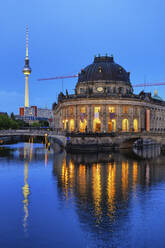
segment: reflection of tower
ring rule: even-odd
[[[29,157],[31,162],[33,150],[33,145],[32,143],[30,148],[29,144],[30,146],[30,144],[26,143],[25,142],[24,151],[24,161],[25,159],[24,168],[24,186],[22,187],[22,191],[24,198],[23,202],[24,206],[24,216],[23,223],[24,231],[27,232],[27,221],[29,214],[28,207],[29,203],[29,199],[28,198],[30,194],[30,191],[28,183],[28,163]]]
[[[25,107],[29,107],[29,85],[27,84],[29,84],[28,80],[29,82],[29,76],[31,73],[31,69],[29,65],[28,49],[28,27],[26,30],[26,52],[25,65],[23,69],[23,72],[25,76]]]
[[[24,213],[25,211],[24,221],[23,225],[26,232],[27,224],[27,219],[29,215],[28,210],[28,206],[29,202],[28,197],[30,193],[29,187],[27,179],[28,179],[28,162],[25,162],[24,169],[24,183],[25,183],[23,187],[22,188],[24,198],[23,202],[24,204]]]

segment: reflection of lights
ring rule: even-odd
[[[146,184],[148,185],[150,181],[150,168],[148,163],[147,162],[146,169]]]
[[[134,194],[136,192],[136,188],[138,176],[138,166],[137,162],[134,161],[133,164],[133,186]]]
[[[123,197],[126,198],[127,191],[128,187],[128,168],[129,166],[128,161],[126,162],[123,161],[122,164],[122,189]]]
[[[113,216],[113,213],[115,209],[115,194],[116,192],[115,187],[116,171],[116,165],[114,162],[113,167],[111,163],[108,164],[108,168],[107,175],[108,173],[107,183],[107,187],[108,201],[108,205],[109,215],[112,219]]]
[[[28,210],[28,206],[29,202],[28,197],[30,193],[29,186],[27,181],[28,177],[28,164],[29,163],[25,162],[24,169],[24,187],[23,185],[22,190],[24,198],[23,202],[24,206],[24,214],[25,212],[23,223],[24,231],[27,232],[27,221],[29,214]]]
[[[45,148],[45,167],[47,167],[47,163],[48,157],[47,150]]]
[[[86,193],[86,166],[81,164],[80,165],[78,169],[78,177],[79,187],[79,191],[81,195],[85,195]]]
[[[67,167],[66,159],[64,159],[62,164],[61,173],[62,189],[63,187],[64,194],[67,200],[68,198],[68,196],[69,190],[72,195],[73,193],[74,183],[75,179],[74,170],[74,165],[72,161],[70,159],[69,164]]]
[[[64,159],[62,165],[61,177],[62,181],[63,188],[66,199],[68,199],[68,169],[66,165],[66,159]]]
[[[92,169],[92,184],[93,196],[95,208],[95,213],[97,217],[100,217],[101,213],[101,165],[99,164],[93,164]]]
[[[32,140],[30,151],[30,162],[32,160],[33,152],[33,137]]]
[[[69,163],[69,175],[70,189],[71,193],[73,193],[74,181],[74,165],[71,160]]]
[[[27,153],[27,151],[29,146],[26,142],[24,145],[24,159],[26,159]]]

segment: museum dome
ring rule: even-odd
[[[115,63],[114,60],[113,56],[99,56],[94,58],[94,62],[83,69],[81,71],[78,76],[78,82],[97,81],[102,80],[109,81],[114,80],[112,81],[117,81],[130,82],[130,73],[126,71],[123,67]]]

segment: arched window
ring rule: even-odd
[[[138,123],[137,119],[134,119],[133,124],[133,128],[134,132],[138,132]]]
[[[99,118],[95,118],[93,121],[93,131],[96,132],[101,132],[101,122]]]
[[[70,132],[73,132],[74,130],[74,119],[71,119],[70,122],[69,128]]]
[[[80,118],[79,127],[79,131],[81,132],[85,132],[86,130],[87,123],[86,119],[81,120]]]
[[[123,119],[122,124],[122,131],[124,132],[128,132],[129,130],[129,123],[128,119]]]
[[[100,112],[101,108],[99,107],[94,107],[94,114],[93,127],[93,131],[96,132],[101,132],[101,127]]]
[[[115,132],[116,130],[116,120],[114,119],[110,120],[108,122],[108,132]]]

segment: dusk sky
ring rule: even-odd
[[[18,113],[19,107],[24,105],[24,96],[25,80],[22,72],[25,56],[26,24],[29,28],[29,52],[30,64],[32,71],[29,80],[30,105],[36,105],[39,107],[52,107],[52,103],[56,101],[58,93],[62,90],[62,80],[48,81],[37,82],[37,78],[61,76],[76,74],[84,67],[93,62],[94,55],[98,55],[113,54],[115,62],[123,66],[126,70],[131,72],[131,80],[132,84],[148,82],[165,82],[165,23],[164,16],[165,2],[162,0],[104,0],[100,1],[96,0],[7,0],[1,1],[0,16],[0,28],[1,34],[0,45],[0,69],[1,73],[0,82],[0,112],[4,111]],[[64,85],[64,89],[68,89],[69,93],[73,92],[77,79],[68,79],[63,81]],[[165,99],[165,86],[157,87],[159,95]],[[154,93],[155,87],[145,87],[144,90]],[[135,92],[138,92],[144,88],[136,88]]]

